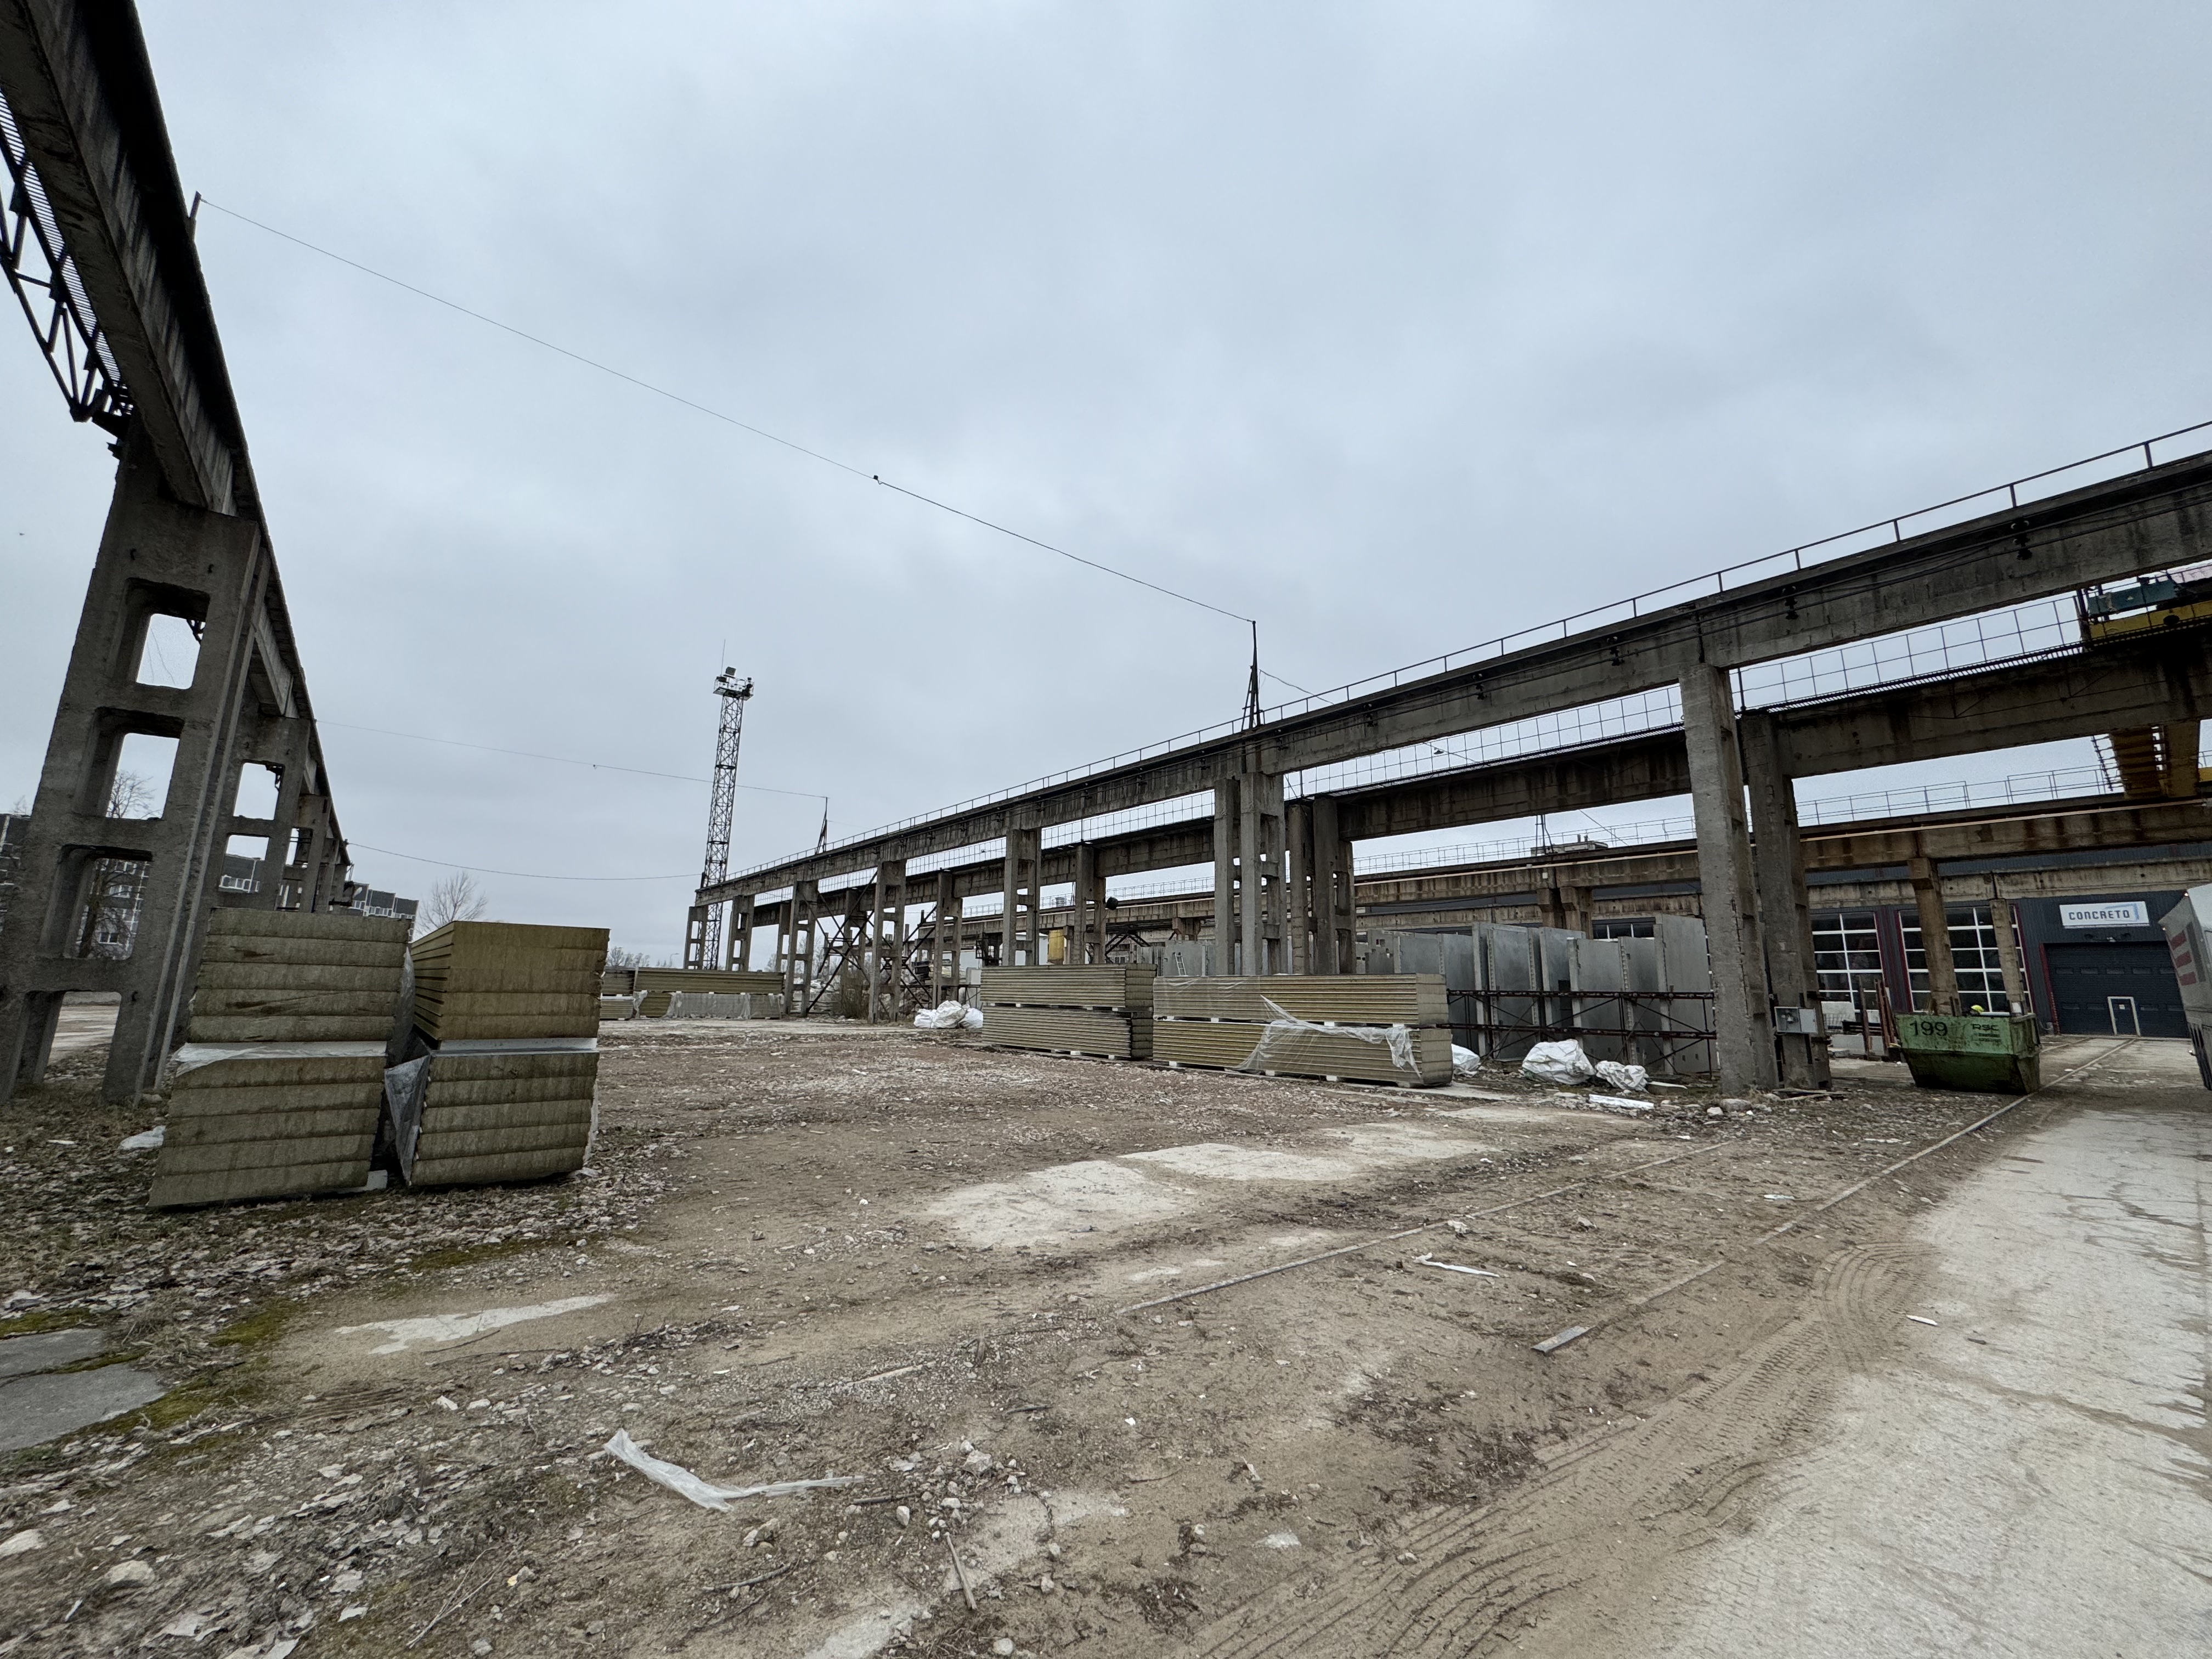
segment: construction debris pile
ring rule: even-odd
[[[1026,1049],[1122,1059],[1146,1059],[1153,1056],[1154,969],[1143,964],[1110,964],[1097,966],[999,967],[981,970],[985,1040],[1000,1045]]]
[[[387,1044],[397,1015],[406,960],[409,922],[346,915],[240,908],[214,913],[196,985],[185,1044],[170,1061],[171,1107],[149,1204],[169,1207],[270,1196],[361,1188],[368,1180],[381,1106]]]
[[[1277,1075],[1437,1086],[1450,1082],[1453,1065],[1445,981],[1440,974],[1161,978],[1154,984],[1153,1056],[1170,1065],[1231,1068]]]

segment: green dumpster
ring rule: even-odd
[[[2039,1087],[2039,1033],[2033,1015],[1948,1015],[1919,1013],[1898,1017],[1898,1042],[1916,1084],[1923,1087],[2026,1094]]]

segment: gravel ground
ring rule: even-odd
[[[1424,1504],[1486,1502],[1592,1431],[1652,1411],[1737,1356],[1802,1298],[1829,1251],[1893,1230],[1982,1156],[1977,1136],[1761,1245],[1783,1220],[2002,1103],[1898,1087],[1894,1067],[1860,1066],[1834,1096],[1721,1109],[1708,1093],[1659,1091],[1654,1113],[1620,1116],[1510,1076],[1445,1092],[1366,1089],[1018,1054],[888,1029],[636,1023],[605,1028],[601,1138],[589,1174],[532,1187],[367,1195],[159,1215],[141,1207],[152,1158],[115,1148],[160,1115],[97,1103],[98,1049],[73,1053],[6,1109],[1,1165],[15,1224],[0,1243],[0,1336],[89,1322],[172,1389],[151,1407],[1,1462],[0,1652],[403,1653],[844,1654],[1149,1653],[1325,1560],[1391,1553],[1394,1529]],[[604,1453],[615,1431],[724,1486],[837,1476],[855,1484],[701,1509]],[[1570,1324],[1596,1332],[1547,1358],[1532,1343]],[[1638,1310],[1629,1304],[1698,1266],[1726,1265]],[[1317,1256],[1326,1259],[1199,1296],[1197,1286]]]

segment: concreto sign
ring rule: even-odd
[[[2141,901],[2101,903],[2061,904],[2061,923],[2067,928],[2089,928],[2129,927],[2148,927],[2149,923],[2146,904]]]

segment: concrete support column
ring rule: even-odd
[[[349,866],[328,797],[312,793],[303,797],[297,823],[302,872],[299,884],[297,908],[312,912],[323,911],[339,901]]]
[[[1923,1012],[1952,1015],[1960,1013],[1960,998],[1954,959],[1950,941],[1948,911],[1935,862],[1916,848],[1908,860],[1908,872],[1915,899],[1924,961],[1929,978],[1927,1005]]]
[[[310,799],[327,799],[327,793],[313,775],[313,722],[304,718],[276,716],[256,720],[241,745],[243,752],[231,783],[231,802],[234,805],[246,765],[270,766],[278,775],[277,799],[270,819],[256,821],[234,816],[229,821],[223,845],[216,849],[217,877],[229,836],[256,836],[264,841],[258,890],[220,901],[245,908],[276,909],[283,903],[295,830]]]
[[[796,881],[783,909],[785,995],[787,1017],[798,1018],[805,1012],[813,975],[815,949],[815,915],[818,899],[818,881],[810,878]]]
[[[725,942],[723,968],[750,972],[757,899],[753,895],[743,895],[730,902]]]
[[[2032,1012],[2012,902],[1995,891],[1994,877],[1990,907],[2008,1012],[2016,1014]]]
[[[1104,963],[1106,957],[1106,915],[1104,881],[1097,846],[1085,842],[1074,847],[1075,869],[1068,926],[1066,963],[1072,966]]]
[[[932,922],[930,992],[933,1006],[957,995],[959,987],[959,957],[962,907],[952,873],[948,870],[938,873]]]
[[[1820,1000],[1815,968],[1801,828],[1792,780],[1785,769],[1776,724],[1771,715],[1747,713],[1738,720],[1739,745],[1743,762],[1754,834],[1753,854],[1759,921],[1768,990],[1774,1006],[1817,1009]],[[1832,1076],[1827,1036],[1780,1033],[1777,1036],[1781,1080],[1792,1088],[1826,1088]]]
[[[20,855],[17,895],[0,939],[0,1099],[43,1075],[60,996],[69,990],[116,990],[122,997],[103,1090],[109,1100],[125,1100],[154,1087],[188,1003],[235,805],[242,730],[250,715],[295,710],[289,672],[264,657],[266,601],[274,567],[252,520],[183,506],[164,495],[150,448],[136,435],[127,441]],[[124,738],[134,733],[174,739],[168,789],[156,819],[115,820],[105,816]],[[125,955],[84,956],[82,908],[112,860],[139,864],[137,918]],[[137,675],[149,622],[164,614],[197,623],[201,637],[191,686],[143,685]]]
[[[1237,908],[1238,842],[1237,837],[1239,778],[1233,774],[1216,780],[1213,793],[1213,924],[1217,957],[1215,967],[1219,975],[1233,975],[1241,971],[1238,947],[1239,933]]]
[[[1317,899],[1314,880],[1314,853],[1311,802],[1303,799],[1286,801],[1284,817],[1285,851],[1285,904],[1289,973],[1302,975],[1315,973],[1313,963],[1321,953],[1318,941]]]
[[[1289,972],[1285,919],[1285,842],[1282,781],[1279,776],[1248,772],[1243,778],[1239,800],[1240,931],[1253,966],[1246,971],[1261,975],[1280,975]]]
[[[900,1011],[900,983],[905,953],[906,875],[904,860],[891,860],[879,866],[874,886],[869,927],[867,969],[870,1023],[896,1018]]]
[[[1001,966],[1043,965],[1045,954],[1040,930],[1041,902],[1042,828],[1038,826],[1011,826],[1007,833],[1003,891],[1004,902]]]
[[[1338,805],[1333,796],[1319,795],[1287,803],[1284,814],[1286,872],[1285,907],[1288,938],[1286,972],[1328,975],[1351,972],[1353,920],[1351,844],[1340,836]]]
[[[1726,669],[1702,662],[1682,674],[1680,693],[1695,819],[1699,873],[1713,985],[1717,1054],[1721,1085],[1727,1094],[1777,1086],[1779,1079],[1757,927],[1756,904],[1743,780],[1732,691]]]
[[[1316,935],[1321,943],[1313,972],[1328,975],[1349,974],[1355,969],[1356,919],[1352,842],[1341,835],[1339,806],[1334,796],[1322,795],[1311,799]]]
[[[1539,907],[1546,927],[1588,934],[1591,919],[1593,890],[1589,886],[1559,880],[1559,872],[1548,868],[1538,872]]]
[[[1286,925],[1285,833],[1282,782],[1279,776],[1245,770],[1216,781],[1214,807],[1216,937],[1223,945],[1222,970],[1251,976],[1289,972]]]

